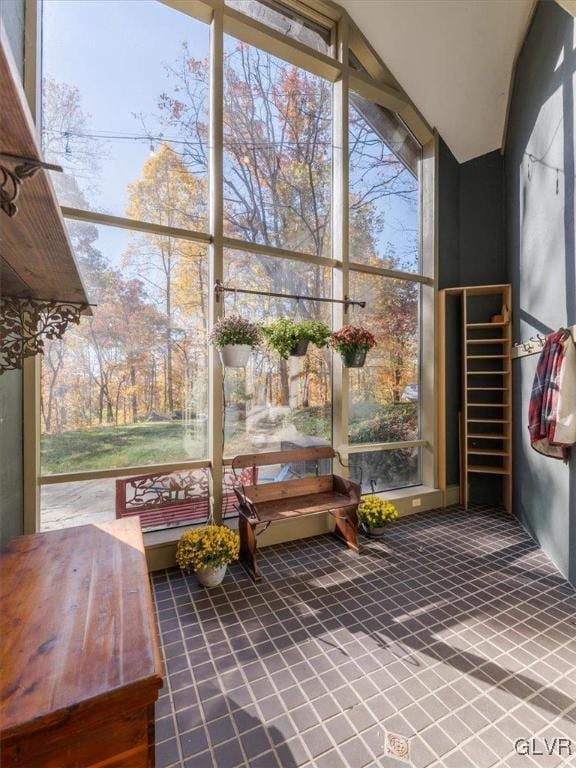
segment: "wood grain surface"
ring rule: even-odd
[[[0,720],[3,767],[9,765],[61,766],[89,766],[114,757],[127,749],[145,754],[146,761],[125,764],[149,765],[148,723],[152,705],[162,684],[162,670],[140,525],[136,517],[15,538],[0,555]],[[35,758],[39,743],[43,748],[42,763]],[[60,757],[60,749],[66,749],[67,758]]]

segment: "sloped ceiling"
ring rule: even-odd
[[[458,160],[463,162],[501,147],[506,114],[510,82],[515,58],[523,42],[535,0],[339,0],[339,4],[347,10],[376,52],[432,127],[436,127]]]

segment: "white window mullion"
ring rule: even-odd
[[[348,191],[349,183],[348,160],[348,81],[349,77],[348,58],[348,22],[344,17],[339,24],[337,46],[338,58],[342,66],[341,76],[333,85],[333,177],[332,198],[333,258],[341,264],[333,270],[333,296],[337,299],[342,299],[349,294],[349,218]],[[343,445],[348,443],[349,385],[348,370],[343,367],[340,355],[333,355],[333,396],[332,419],[334,445]],[[333,304],[333,329],[338,329],[347,322],[347,315],[344,304]],[[340,465],[337,472],[347,475],[347,467]]]
[[[211,27],[210,68],[210,158],[209,164],[210,196],[210,233],[212,237],[212,243],[209,249],[209,324],[211,328],[222,315],[224,302],[217,302],[213,288],[216,282],[223,280],[223,87],[223,63],[224,59],[223,32],[223,1],[214,8]],[[209,457],[212,468],[210,484],[210,495],[216,521],[221,521],[223,472],[222,468],[223,450],[224,405],[223,390],[223,371],[217,351],[214,346],[209,346]]]

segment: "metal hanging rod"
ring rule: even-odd
[[[543,350],[547,338],[548,337],[539,333],[525,341],[524,341],[513,344],[511,355],[513,359],[519,358],[539,353]],[[574,325],[566,328],[572,333],[572,338],[576,341],[576,325]]]
[[[216,280],[214,288],[216,297],[216,301],[220,301],[220,295],[226,292],[266,296],[298,300],[306,300],[344,305],[346,312],[349,307],[356,306],[362,308],[366,308],[366,302],[362,301],[350,300],[347,295],[342,299],[337,299],[322,297],[280,293],[275,292],[250,289],[242,289],[223,285],[220,280]]]

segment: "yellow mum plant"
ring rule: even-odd
[[[229,564],[238,559],[239,551],[239,537],[236,532],[223,525],[207,525],[190,529],[183,534],[178,543],[176,553],[176,561],[182,569],[196,572],[204,567],[217,568]]]
[[[374,495],[364,496],[358,510],[359,519],[370,527],[380,527],[389,522],[392,522],[398,518],[398,511],[394,504],[388,501]]]

